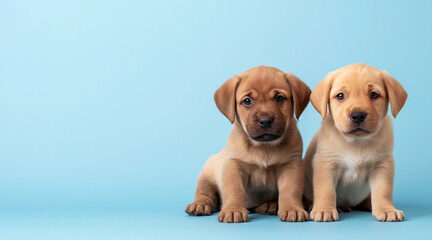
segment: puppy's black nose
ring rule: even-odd
[[[367,114],[364,112],[352,112],[350,116],[350,118],[354,123],[359,124],[363,122],[364,122],[365,119]]]
[[[270,128],[272,124],[273,120],[271,117],[263,116],[264,117],[259,117],[258,121],[258,125],[259,124],[261,128],[266,129]]]

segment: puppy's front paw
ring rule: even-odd
[[[186,213],[192,216],[206,216],[211,214],[212,212],[212,208],[210,205],[203,203],[198,202],[194,202],[191,204],[187,205],[186,209],[185,210]]]
[[[376,210],[372,211],[372,215],[379,221],[385,221],[390,222],[403,221],[405,218],[404,214],[402,211],[395,209],[392,209],[388,210]]]
[[[236,223],[247,222],[248,220],[248,212],[246,208],[240,208],[236,209],[222,209],[218,215],[218,218],[217,218],[220,222],[231,223]]]
[[[322,222],[339,221],[337,209],[335,208],[333,209],[313,209],[310,214],[310,216],[313,221]]]
[[[290,209],[288,210],[280,210],[278,211],[278,215],[281,221],[290,222],[303,222],[308,220],[308,214],[305,210],[301,209]]]

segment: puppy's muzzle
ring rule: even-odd
[[[365,121],[367,114],[364,112],[353,112],[350,114],[350,118],[352,122],[358,125],[359,125]]]
[[[283,134],[285,127],[284,125],[281,125],[281,122],[277,120],[273,113],[268,114],[261,114],[255,118],[248,129],[249,135],[253,140],[261,142],[270,142],[280,138]]]

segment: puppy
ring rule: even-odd
[[[302,141],[293,112],[298,119],[309,102],[310,90],[303,82],[291,73],[284,73],[276,68],[260,66],[251,69],[238,76],[232,77],[217,90],[214,96],[217,107],[234,125],[226,146],[220,153],[209,158],[198,177],[197,186],[194,202],[186,207],[185,211],[190,215],[210,215],[217,207],[219,198],[221,202],[221,210],[218,216],[219,222],[236,223],[248,221],[248,209],[257,212],[267,214],[278,214],[282,221],[298,222],[308,220],[308,215],[302,205],[302,198],[304,175],[304,167],[302,161]]]
[[[311,95],[311,102],[316,109],[323,117],[322,126],[312,140],[307,150],[304,161],[306,170],[305,191],[306,198],[313,201],[313,206],[310,216],[313,221],[338,221],[338,210],[348,211],[355,207],[371,210],[374,217],[380,221],[404,221],[404,213],[395,208],[392,200],[394,172],[392,120],[387,114],[389,101],[392,114],[395,118],[407,100],[407,93],[400,84],[386,72],[363,64],[353,64],[330,73],[317,86]]]

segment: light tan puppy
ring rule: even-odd
[[[215,101],[218,108],[234,125],[226,147],[219,153],[209,158],[198,177],[197,186],[194,202],[186,207],[185,211],[191,215],[210,215],[217,207],[219,199],[223,205],[217,219],[222,222],[235,223],[248,221],[248,208],[257,213],[272,214],[278,214],[281,221],[304,221],[308,219],[308,215],[302,205],[302,198],[304,175],[304,167],[302,161],[302,141],[293,112],[294,110],[297,120],[309,102],[310,90],[300,79],[290,73],[284,73],[276,68],[261,66],[251,69],[238,76],[234,76],[219,88],[215,94]]]
[[[400,84],[386,72],[363,64],[353,64],[330,73],[317,86],[311,95],[311,102],[316,109],[323,117],[322,126],[309,145],[304,159],[306,170],[305,193],[306,198],[313,201],[313,207],[310,215],[313,221],[338,221],[338,209],[348,211],[355,206],[370,210],[375,218],[380,221],[399,221],[404,220],[404,213],[395,208],[392,200],[394,172],[392,119],[387,114],[389,101],[392,114],[395,118],[406,101],[407,93]]]

